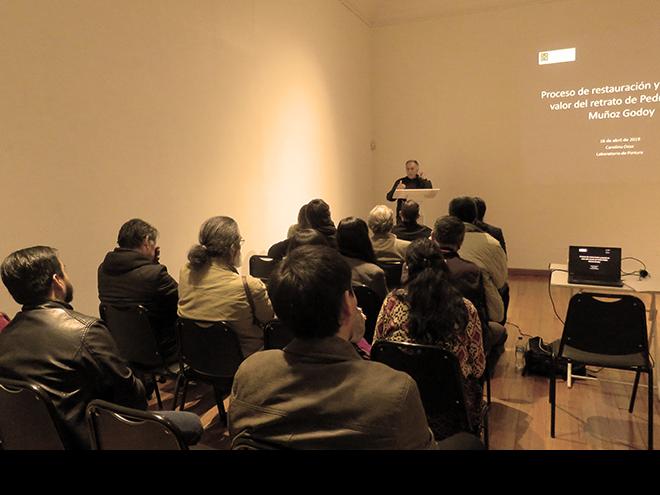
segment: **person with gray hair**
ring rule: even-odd
[[[371,210],[369,214],[367,223],[371,232],[370,238],[377,261],[401,261],[404,259],[406,250],[410,242],[399,239],[391,232],[394,226],[394,214],[391,209],[384,205],[378,205]]]
[[[241,263],[241,245],[243,241],[237,223],[232,218],[224,216],[215,216],[205,221],[200,228],[199,243],[191,248],[188,255],[188,263],[181,269],[180,276],[178,315],[183,318],[206,321],[227,321],[237,335],[244,358],[263,348],[263,332],[258,323],[265,323],[274,318],[273,310],[264,285],[260,280],[249,276],[241,276],[237,269]]]

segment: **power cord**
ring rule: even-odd
[[[634,257],[625,257],[620,260],[623,261],[629,259],[639,262],[643,267],[638,270],[630,272],[624,272],[622,269],[621,276],[632,275],[637,275],[641,279],[651,276],[650,275],[645,264],[642,260]]]
[[[505,326],[510,325],[516,328],[520,336],[532,338],[532,335],[524,333],[521,328],[520,326],[515,323],[508,321],[505,324]]]
[[[560,317],[556,309],[555,303],[552,295],[551,288],[551,280],[552,272],[558,271],[559,272],[564,272],[568,273],[568,270],[560,269],[551,269],[550,272],[550,276],[548,279],[548,292],[549,296],[553,309],[554,313],[556,317],[562,324],[563,325],[565,324],[564,320]]]

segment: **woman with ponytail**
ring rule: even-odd
[[[180,271],[178,314],[184,318],[205,321],[227,321],[238,336],[244,358],[263,348],[263,332],[258,323],[265,323],[275,317],[263,282],[250,276],[242,277],[236,268],[241,265],[241,245],[243,241],[236,222],[231,217],[217,216],[205,221],[200,228],[199,243],[191,248],[188,254],[188,262]]]
[[[375,328],[374,340],[384,340],[442,346],[457,357],[462,372],[468,408],[473,426],[478,424],[481,404],[482,391],[479,379],[486,368],[481,326],[478,314],[471,302],[460,295],[449,282],[447,276],[448,270],[438,246],[433,240],[421,239],[411,243],[407,250],[405,259],[409,278],[404,287],[390,292],[383,304]],[[437,440],[454,433],[455,425],[445,421],[435,422],[430,419]]]

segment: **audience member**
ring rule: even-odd
[[[501,293],[508,293],[508,287],[507,282],[508,274],[506,254],[497,240],[490,235],[480,230],[474,225],[477,215],[476,205],[472,197],[458,197],[451,200],[449,207],[449,215],[457,217],[465,224],[466,231],[462,245],[458,254],[464,259],[472,262],[479,266],[482,270],[487,301],[489,320],[504,323],[506,316],[506,307],[502,299]],[[500,297],[499,304],[492,290],[491,285],[497,289]]]
[[[477,217],[474,223],[476,227],[489,234],[499,242],[506,254],[506,245],[503,234],[502,229],[499,228],[484,222],[484,218],[486,211],[486,203],[481,197],[473,197],[477,210]]]
[[[410,242],[404,240],[398,239],[392,232],[394,224],[394,215],[391,209],[384,205],[378,205],[371,210],[368,217],[368,225],[372,233],[370,238],[377,261],[402,261],[405,256],[405,252]]]
[[[337,229],[337,241],[339,251],[351,268],[352,283],[364,285],[373,290],[382,300],[388,292],[384,270],[375,264],[376,259],[369,235],[369,231],[365,221],[356,217],[348,217],[341,220]]]
[[[408,199],[403,205],[399,213],[399,223],[393,227],[392,233],[395,234],[397,238],[408,241],[411,241],[422,238],[429,238],[431,234],[431,228],[425,225],[421,225],[417,222],[420,216],[419,211],[419,203]]]
[[[404,287],[390,292],[385,300],[377,321],[374,339],[442,346],[457,357],[463,374],[466,400],[472,427],[478,426],[481,407],[482,388],[479,381],[486,367],[481,325],[477,311],[474,306],[467,298],[463,298],[448,280],[448,269],[438,246],[433,240],[421,239],[412,242],[406,254],[406,263],[408,267],[408,281]],[[458,423],[450,418],[430,418],[429,421],[437,439],[446,437],[459,430]]]
[[[354,321],[359,315],[355,297],[351,289],[351,269],[336,250],[322,246],[302,246],[291,252],[279,265],[269,281],[269,293],[279,319],[294,332],[295,338],[284,350],[269,350],[254,354],[243,362],[234,379],[228,426],[233,441],[238,437],[286,448],[320,449],[422,449],[435,447],[415,382],[407,375],[379,363],[362,360],[350,342],[357,342],[362,336],[354,332]]]
[[[488,297],[485,290],[481,269],[475,264],[461,258],[458,253],[465,235],[465,225],[458,217],[446,216],[436,220],[433,231],[432,238],[439,246],[448,268],[449,280],[462,295],[471,301],[479,313],[484,339],[484,351],[489,358],[492,352],[493,358],[489,360],[492,367],[496,361],[496,359],[503,351],[507,336],[506,328],[502,325],[489,319],[486,301]],[[496,304],[501,302],[499,295],[493,284],[489,285],[490,297],[494,299]]]
[[[299,212],[298,223],[299,228],[311,228],[323,234],[326,238],[329,246],[336,248],[336,229],[332,220],[329,205],[321,199],[315,199],[303,206]],[[288,251],[288,245],[290,241],[290,236],[288,238],[271,246],[268,251],[268,256],[278,260],[283,258]]]
[[[263,332],[259,323],[265,323],[273,318],[274,314],[263,282],[253,277],[242,277],[236,269],[241,263],[241,245],[242,241],[237,223],[231,218],[217,215],[205,221],[200,228],[199,243],[191,248],[188,254],[188,262],[181,270],[180,275],[178,315],[184,318],[205,321],[227,321],[238,336],[244,358],[263,348]],[[254,305],[254,314],[250,302],[250,296]]]
[[[287,233],[287,239],[292,238],[298,230],[306,229],[310,228],[306,218],[306,213],[307,203],[300,208],[298,215],[297,223],[290,226]]]
[[[157,343],[165,360],[176,359],[176,332],[175,328],[177,315],[178,284],[169,274],[166,267],[159,263],[160,248],[157,246],[158,232],[154,227],[140,219],[132,219],[123,224],[119,231],[117,242],[119,247],[106,254],[105,258],[98,268],[98,290],[101,303],[110,305],[131,306],[142,305],[149,310],[149,318],[155,333]]]
[[[310,228],[308,229],[298,229],[290,239],[287,248],[287,255],[291,251],[303,245],[321,245],[328,246],[328,240],[322,233]]]
[[[73,297],[73,287],[55,248],[36,246],[13,252],[2,262],[1,273],[3,282],[16,302],[22,305],[22,309],[0,335],[0,376],[39,384],[50,398],[68,433],[64,441],[72,448],[91,448],[85,417],[86,406],[92,399],[101,399],[129,407],[143,409],[147,407],[143,385],[120,355],[115,343],[104,323],[96,318],[75,312],[70,304]]]

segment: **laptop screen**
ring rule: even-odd
[[[573,246],[569,246],[569,262],[568,266],[569,276],[569,281],[573,280],[577,281],[582,280],[589,281],[618,282],[621,278],[621,248],[603,247]]]

